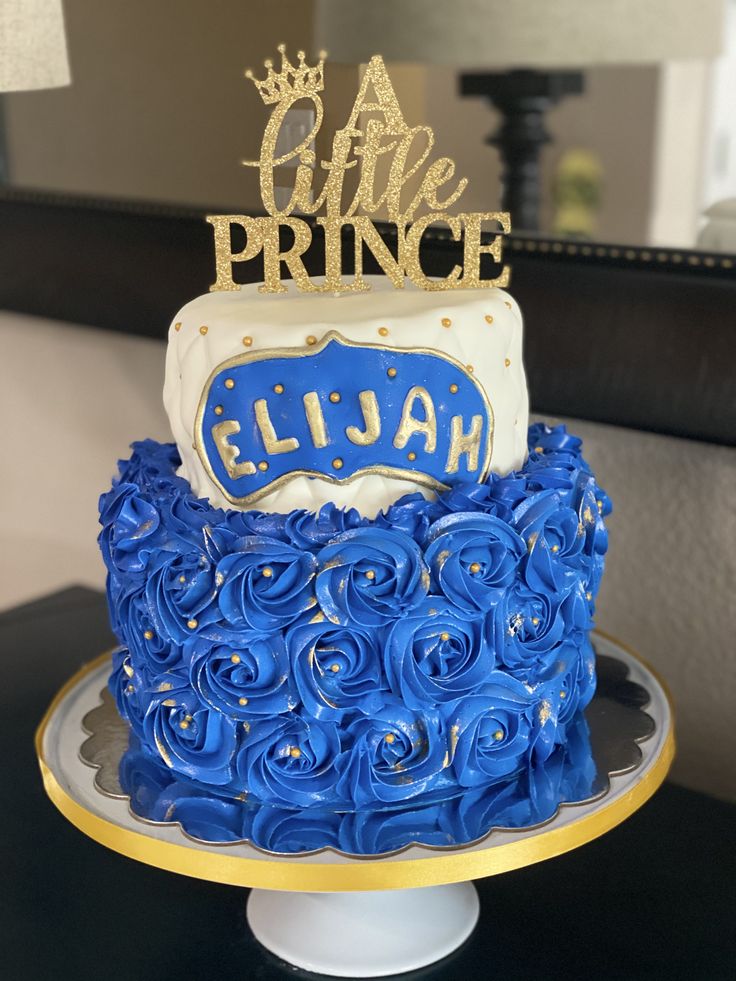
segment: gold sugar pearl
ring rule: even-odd
[[[192,630],[196,629],[198,622],[196,619],[193,618],[187,621],[187,627]]]
[[[365,577],[369,580],[374,580],[376,575],[375,571],[370,569],[365,572]]]
[[[316,344],[317,340],[317,339],[314,335],[311,335],[307,336],[306,341],[307,345],[312,346]]]
[[[485,315],[485,320],[487,324],[491,325],[493,322],[493,316],[491,315]]]
[[[258,469],[263,472],[267,471],[269,466],[267,462],[265,461],[260,461],[258,464]]]
[[[126,692],[130,694],[134,693],[135,689],[133,685],[132,684],[128,684],[126,688]]]
[[[566,691],[562,690],[561,690],[559,694],[560,699],[564,700],[567,696],[567,695]]]
[[[511,310],[512,308],[512,304],[510,301],[506,300],[507,301],[504,301],[507,308]]]
[[[252,346],[253,340],[251,336],[244,336],[242,340],[242,342],[245,347],[249,347]]]
[[[503,740],[504,736],[503,731],[499,730],[496,730],[493,735],[494,740],[499,741]]]
[[[453,394],[457,393],[458,389],[458,385],[454,383],[449,386],[449,392]]]
[[[380,327],[378,330],[378,334],[383,337],[384,337],[388,336],[389,332],[388,328],[384,326],[385,327]]]
[[[473,373],[474,369],[474,367],[472,364],[468,364],[466,365],[466,369],[469,373]]]
[[[556,553],[560,550],[560,546],[558,544],[554,544],[551,548],[552,553]]]
[[[154,637],[154,632],[149,629],[149,630],[144,631],[144,639],[151,641]]]
[[[469,571],[473,574],[478,573],[481,569],[481,565],[477,562],[473,562],[469,567]]]
[[[240,706],[246,706],[248,703],[248,699],[244,697],[240,697],[238,701]]]
[[[337,392],[332,392],[329,396],[330,402],[335,403],[339,403],[341,400],[341,395]]]
[[[390,732],[386,734],[384,738],[386,743],[390,744],[394,743],[396,738],[394,734]]]
[[[190,724],[189,723],[186,719],[183,719],[179,724],[180,729],[184,730],[188,729]]]
[[[240,663],[241,663],[241,659],[239,655],[237,653],[233,653],[230,658],[231,663],[235,664],[236,665]]]
[[[443,641],[448,641],[450,638],[450,634],[447,632],[442,632],[440,635],[440,639]]]
[[[184,575],[180,575],[178,580],[180,584],[182,584],[186,583],[186,576]]]
[[[339,470],[343,467],[343,460],[339,458],[335,458],[332,462],[332,465],[334,469]]]
[[[602,512],[603,508],[603,501],[601,500],[597,500],[596,503],[599,512]]]
[[[266,578],[271,578],[273,575],[273,571],[271,567],[265,567],[262,571],[262,576]]]
[[[208,333],[208,327],[206,326],[200,326],[199,330],[200,334],[204,336]]]
[[[532,624],[536,626],[537,625],[538,625],[540,621],[538,617],[532,617],[531,620]]]
[[[282,394],[284,391],[284,387],[281,383],[274,385],[273,390],[276,394]]]
[[[534,452],[540,454],[544,453],[544,448],[541,446],[537,446],[535,447],[534,448]]]
[[[338,663],[334,663],[330,666],[330,670],[334,673],[338,673],[340,671],[340,667]]]
[[[510,359],[506,358],[504,362],[504,363],[507,368],[510,367],[511,363]]]
[[[452,326],[452,322],[450,318],[444,317],[446,318],[442,318],[441,323],[444,328],[448,328]]]
[[[224,408],[220,405],[216,405],[214,409],[214,413],[219,416],[223,414]]]
[[[224,383],[225,387],[230,390],[231,390],[235,387],[235,383],[233,379],[231,378],[227,378]]]
[[[302,754],[300,749],[297,747],[292,747],[290,750],[290,756],[295,759],[300,758]]]
[[[586,592],[586,599],[589,601],[591,601],[593,597],[592,592]]]
[[[182,324],[181,322],[177,322],[174,326],[175,331],[178,332],[181,330]]]
[[[392,378],[396,377],[397,373],[397,369],[395,367],[391,367],[387,369],[387,373],[388,377]]]
[[[417,460],[416,459],[416,452],[412,451],[407,454],[407,458],[411,461]]]

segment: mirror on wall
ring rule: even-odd
[[[292,51],[313,45],[325,13],[319,0],[225,0],[213,5],[191,0],[107,0],[63,0],[72,85],[52,90],[2,95],[3,135],[7,185],[14,188],[244,211],[260,210],[257,174],[240,161],[256,158],[268,111],[242,72],[249,65],[256,70],[282,41]],[[708,57],[630,64],[592,64],[582,72],[583,85],[548,108],[543,119],[551,139],[540,148],[538,234],[636,246],[694,248],[736,254],[736,0],[724,0],[716,55]],[[464,210],[495,210],[502,205],[502,170],[498,147],[485,141],[499,127],[500,112],[489,100],[461,95],[463,70],[432,58],[402,64],[386,59],[407,122],[432,126],[439,151],[454,158],[458,173],[470,182],[462,200]],[[324,120],[317,144],[317,157],[327,157],[332,130],[345,124],[360,77],[359,65],[327,61]],[[290,125],[298,135],[308,123],[308,106]],[[286,167],[281,179],[286,186],[291,176]]]

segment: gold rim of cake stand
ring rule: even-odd
[[[623,649],[652,675],[662,690],[670,711],[670,724],[659,754],[642,778],[623,795],[606,805],[605,796],[595,810],[561,827],[551,827],[530,836],[483,849],[431,854],[421,858],[398,857],[368,861],[357,859],[333,864],[317,863],[295,857],[251,858],[206,850],[193,843],[176,843],[157,839],[144,832],[125,828],[91,811],[76,801],[60,784],[43,756],[43,741],[52,715],[68,693],[109,658],[109,651],[79,669],[56,694],[36,731],[35,745],[46,793],[60,812],[83,833],[104,846],[140,862],[183,875],[226,884],[276,890],[326,892],[385,890],[447,884],[503,873],[561,855],[599,837],[623,821],[651,797],[664,780],[674,757],[675,748],[672,699],[668,688],[658,674],[636,652],[607,633],[595,631],[600,636]]]

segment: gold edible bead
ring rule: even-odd
[[[470,565],[469,569],[472,574],[476,574],[477,573],[481,570],[481,566],[478,562],[474,562]]]
[[[333,673],[337,673],[340,671],[340,667],[338,663],[333,663],[330,668],[330,669]]]
[[[474,369],[474,367],[472,364],[468,364],[467,366],[466,364],[466,369],[469,373],[473,373]]]
[[[592,592],[586,592],[586,599],[589,601],[591,601],[593,597],[592,594]]]
[[[416,454],[414,451],[410,451],[407,456],[410,461],[412,461],[416,460]]]
[[[260,461],[258,464],[258,468],[259,470],[264,472],[268,470],[268,463],[265,461]]]
[[[541,446],[537,446],[535,447],[534,448],[534,452],[537,453],[544,453],[544,448]]]
[[[315,336],[314,335],[311,335],[307,336],[306,341],[307,345],[312,346],[316,344],[317,340]]]
[[[290,750],[291,757],[296,759],[300,758],[301,754],[301,750],[297,747],[292,747]]]
[[[234,380],[231,378],[227,378],[224,383],[226,388],[230,390],[234,388],[235,384]]]
[[[237,664],[241,663],[241,659],[239,655],[237,653],[233,653],[230,658],[231,662],[232,663],[237,665]]]
[[[223,406],[219,405],[216,405],[214,409],[215,414],[219,416],[223,414]]]
[[[332,392],[329,396],[330,402],[335,403],[339,403],[341,400],[341,395],[337,392]]]
[[[340,458],[336,458],[332,461],[332,465],[334,469],[338,470],[342,468],[343,466],[343,460]]]
[[[200,326],[199,330],[200,334],[204,336],[208,333],[208,327],[206,326]]]
[[[269,578],[273,576],[273,571],[271,567],[265,567],[262,571],[262,576],[266,578]]]
[[[385,327],[380,327],[378,330],[378,334],[383,337],[384,337],[388,336],[389,332],[388,328],[384,326]]]
[[[248,703],[248,699],[244,697],[240,697],[238,701],[240,706],[246,706]]]
[[[150,630],[146,630],[143,635],[146,640],[152,640],[154,637],[154,632]]]
[[[450,638],[450,634],[447,632],[442,632],[440,635],[441,640],[444,641],[448,641]]]
[[[370,580],[376,579],[375,578],[376,574],[374,570],[367,570],[365,573],[365,577]]]
[[[458,385],[454,383],[449,386],[449,392],[453,394],[457,393],[458,389]]]
[[[175,331],[180,331],[182,324],[181,322],[177,322],[174,326]]]
[[[559,695],[560,699],[564,699],[563,700],[567,697],[567,695],[566,691],[562,690],[561,690]]]
[[[388,377],[393,378],[395,377],[397,373],[397,369],[395,367],[391,367],[387,369],[387,373]]]
[[[493,316],[491,315],[485,315],[485,320],[489,325],[493,323]]]
[[[500,741],[503,740],[504,735],[502,731],[500,730],[496,730],[493,735],[493,737],[496,741]]]
[[[189,728],[189,722],[185,719],[179,723],[179,727],[183,730],[185,730]]]
[[[184,575],[180,575],[179,578],[178,582],[182,584],[186,583],[186,578]]]
[[[531,620],[532,624],[536,626],[537,625],[538,625],[540,621],[538,617],[532,617]]]
[[[560,547],[558,544],[556,544],[551,547],[551,551],[554,553],[556,553],[559,551]]]
[[[284,386],[281,384],[276,384],[273,389],[276,394],[282,394],[284,391]]]
[[[506,367],[508,368],[511,364],[511,363],[510,359],[506,358],[504,362]]]
[[[252,346],[253,340],[251,336],[244,336],[242,340],[243,345],[247,347],[248,347]]]
[[[451,319],[449,318],[442,318],[441,323],[443,327],[447,328],[451,327],[452,323]]]
[[[385,741],[389,744],[393,744],[395,741],[396,736],[392,733],[390,732],[385,735]]]
[[[196,619],[193,618],[187,621],[187,627],[190,629],[196,629],[198,622]]]
[[[512,304],[510,301],[506,300],[507,301],[504,301],[508,309],[512,309]]]

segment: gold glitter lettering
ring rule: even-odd
[[[361,446],[369,446],[377,441],[381,433],[381,424],[379,410],[375,392],[371,390],[359,392],[359,400],[364,422],[364,430],[362,431],[355,426],[348,426],[345,431],[348,438],[353,444]]]
[[[229,443],[228,437],[240,433],[240,424],[235,420],[225,420],[212,427],[212,437],[221,459],[229,476],[234,479],[243,476],[256,474],[256,469],[252,461],[235,462],[240,452],[239,448]]]
[[[428,453],[434,452],[436,448],[436,416],[434,404],[428,390],[420,386],[413,386],[409,391],[405,399],[399,425],[393,441],[394,448],[403,449],[414,434],[419,433],[424,435],[425,439],[424,451]],[[412,413],[414,405],[417,400],[421,403],[424,414],[424,420],[417,419]]]
[[[269,455],[276,455],[291,452],[299,448],[298,438],[292,437],[279,438],[276,433],[270,416],[266,400],[262,398],[255,401],[254,406],[256,420],[266,451]]]
[[[446,473],[458,473],[460,457],[464,454],[468,456],[468,469],[471,473],[477,470],[479,465],[479,454],[483,423],[483,415],[473,415],[471,423],[471,428],[467,434],[463,433],[463,416],[458,415],[451,418],[451,437],[449,453],[445,469]]]

